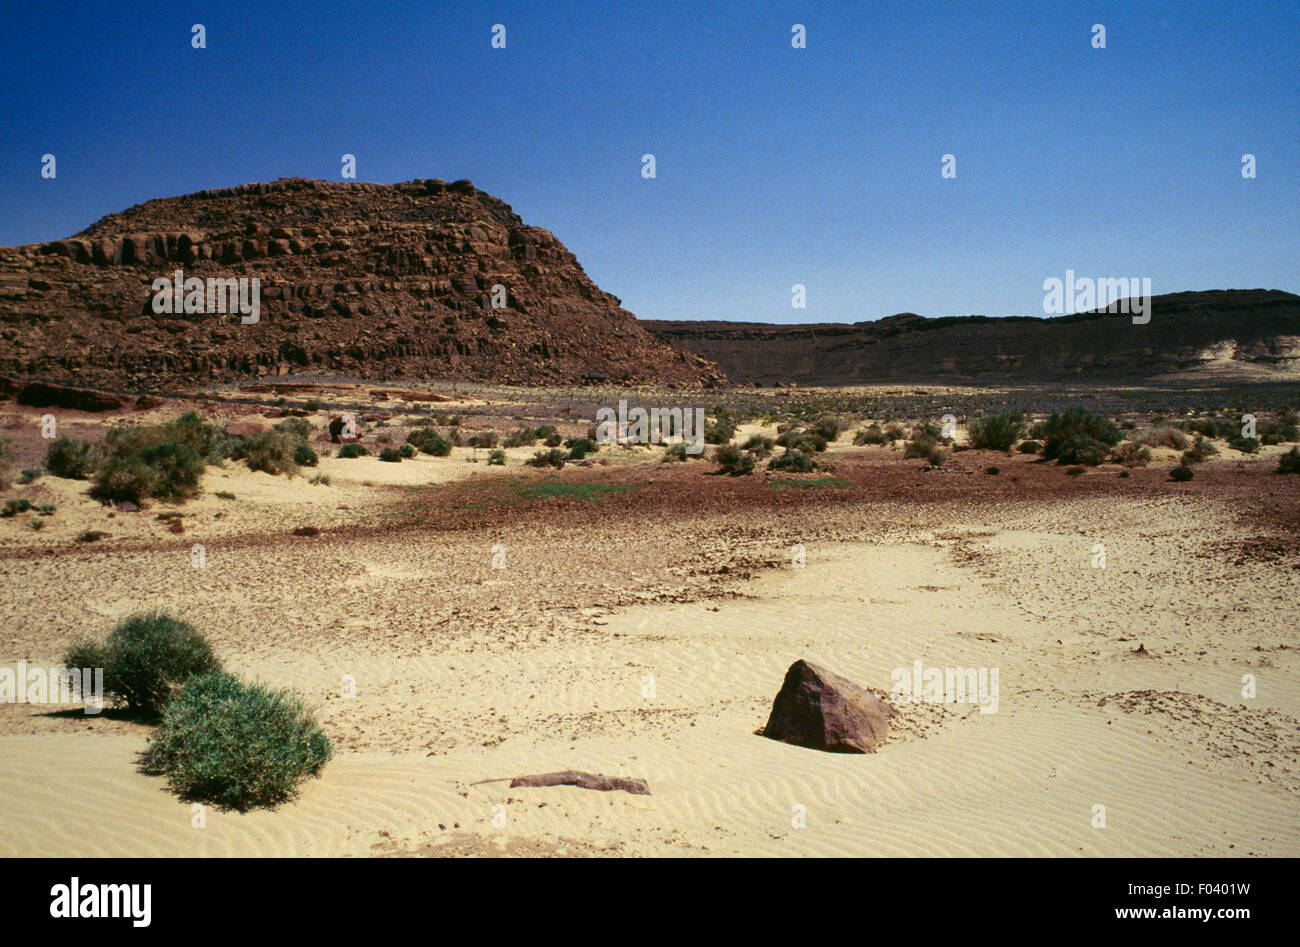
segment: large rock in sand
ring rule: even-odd
[[[803,660],[798,660],[788,669],[763,733],[767,737],[796,745],[832,752],[859,753],[874,752],[885,740],[890,719],[896,713],[892,707],[849,680]]]

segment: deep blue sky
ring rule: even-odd
[[[357,155],[359,181],[468,177],[573,249],[591,277],[642,318],[713,318],[795,322],[870,320],[904,310],[929,315],[1042,314],[1043,280],[1072,268],[1081,276],[1150,276],[1153,291],[1258,287],[1300,290],[1300,2],[902,2],[706,3],[702,2],[253,4],[214,3],[5,4],[0,20],[0,245],[44,241],[72,234],[102,216],[151,198],[286,176],[339,179],[341,154]],[[644,152],[656,155],[658,178],[647,182],[639,173]],[[793,283],[807,285],[808,309],[791,309]],[[189,46],[193,23],[207,26],[207,50]],[[58,178],[40,177],[41,155],[56,154]],[[1257,156],[1258,178],[1241,178],[1242,153]],[[507,49],[489,46],[494,23],[507,26]],[[794,23],[807,26],[807,49],[790,48]],[[939,176],[944,153],[957,156],[956,180]],[[1093,23],[1107,26],[1107,49],[1090,46]]]

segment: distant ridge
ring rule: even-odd
[[[643,320],[641,324],[660,339],[716,362],[733,383],[831,385],[909,382],[995,381],[999,382],[1197,380],[1300,380],[1300,296],[1281,291],[1256,289],[1185,292],[1153,297],[1150,323],[1134,326],[1131,316],[1097,311],[1050,318],[977,316],[926,318],[910,313],[854,324],[775,325],[760,323]]]
[[[419,180],[391,185],[287,179],[148,201],[94,223],[72,238],[0,250],[0,375],[125,389],[189,385],[296,374],[335,374],[372,379],[457,379],[537,385],[597,381],[705,386],[725,381],[714,365],[654,339],[613,296],[596,287],[570,252],[548,231],[524,224],[507,204],[464,181]],[[256,325],[227,314],[156,314],[151,283],[180,269],[186,278],[260,278],[261,310]],[[493,286],[504,287],[505,308],[492,307]]]

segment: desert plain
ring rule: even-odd
[[[1276,474],[1281,445],[1246,454],[1223,446],[1185,483],[1169,479],[1181,452],[1157,446],[1146,466],[1096,465],[1074,475],[1034,454],[964,449],[964,425],[942,465],[905,456],[900,444],[854,445],[854,433],[875,417],[910,424],[1022,402],[1039,419],[1071,393],[925,386],[687,394],[442,386],[435,403],[386,396],[373,385],[319,384],[281,390],[216,388],[105,414],[59,410],[60,433],[96,441],[115,423],[159,423],[190,409],[248,432],[296,415],[311,423],[320,465],[291,478],[252,471],[238,461],[207,468],[199,498],[124,512],[89,497],[86,482],[45,475],[5,492],[54,509],[0,518],[1,664],[57,664],[67,644],[146,608],[162,608],[202,629],[229,670],[303,694],[334,744],[335,756],[289,803],[243,813],[191,805],[139,768],[151,727],[119,711],[0,703],[0,854],[8,856],[508,856],[1294,856],[1300,853],[1300,477]],[[595,407],[624,396],[647,404],[745,402],[735,440],[772,435],[796,403],[839,412],[847,424],[809,473],[720,474],[708,457],[666,463],[662,446],[614,444],[560,470],[527,467],[534,447],[507,448],[504,466],[472,446],[385,464],[375,449],[432,415],[439,430],[508,432],[519,424],[554,424],[567,438],[588,430]],[[871,754],[823,753],[760,735],[787,667],[802,657],[889,699],[897,712],[885,744]],[[894,671],[923,666],[997,669],[996,713],[972,703],[911,702],[889,695]],[[1235,396],[1206,389],[1092,392],[1136,430],[1235,405]],[[43,409],[0,403],[0,436],[12,443],[15,469],[41,465]],[[510,788],[511,777],[569,769],[645,779],[649,796],[572,787]],[[364,458],[331,457],[328,420],[346,410],[363,415]]]

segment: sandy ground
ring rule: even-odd
[[[203,628],[230,669],[305,693],[335,744],[337,757],[290,802],[274,811],[198,813],[136,767],[150,728],[118,715],[0,704],[0,855],[1300,855],[1299,477],[1272,476],[1272,457],[1213,459],[1190,484],[1171,484],[1155,465],[1121,481],[1111,465],[1074,477],[1025,457],[960,452],[943,472],[884,449],[838,446],[830,452],[835,476],[710,478],[708,463],[661,465],[630,451],[609,466],[545,473],[521,467],[490,468],[457,455],[386,465],[372,458],[322,461],[330,486],[251,473],[236,465],[208,472],[205,497],[183,507],[185,534],[171,534],[155,509],[110,517],[73,482],[45,478],[10,494],[46,492],[59,509],[37,533],[22,516],[0,521],[0,614],[5,632],[0,664],[55,661],[71,637],[97,634],[141,607],[165,607]],[[883,693],[900,666],[997,668],[1001,680],[996,714],[969,704],[899,703],[889,743],[873,756],[829,755],[758,736],[788,664],[803,657]],[[650,797],[563,788],[508,789],[510,776],[571,768],[647,779]],[[603,483],[619,489],[584,499],[526,492],[551,483]],[[93,545],[75,541],[87,527],[111,534]],[[319,537],[291,536],[300,523],[321,527]],[[192,544],[205,545],[205,568],[193,568]],[[1243,698],[1243,674],[1255,677],[1258,696]],[[794,544],[805,547],[805,567],[790,564]],[[492,569],[493,547],[505,549],[505,568]],[[340,696],[346,675],[356,680],[356,697]]]

